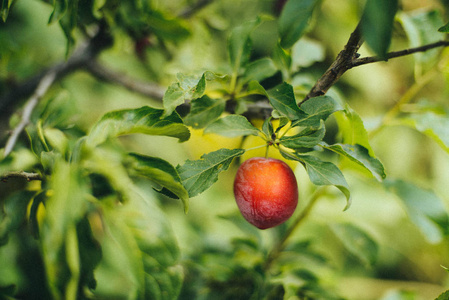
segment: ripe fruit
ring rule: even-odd
[[[267,229],[279,225],[287,220],[293,213],[297,205],[298,197],[298,190],[296,178],[290,167],[284,162],[280,160],[271,158],[254,157],[247,160],[240,166],[237,172],[234,183],[234,193],[237,204],[243,216],[248,222],[261,229]]]

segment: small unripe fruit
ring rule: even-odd
[[[237,172],[234,183],[234,193],[237,204],[243,216],[248,222],[261,229],[267,229],[281,224],[287,220],[294,212],[298,201],[298,188],[296,178],[291,168],[284,162],[280,160],[271,158],[254,157],[242,163]]]

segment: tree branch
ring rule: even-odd
[[[53,72],[55,73],[56,80],[60,80],[69,74],[79,69],[89,61],[96,57],[100,52],[112,45],[112,39],[107,31],[106,25],[100,25],[97,34],[86,43],[80,46],[67,61],[58,64],[43,71],[13,88],[12,90],[5,94],[0,96],[0,112],[7,111],[7,108],[11,108],[19,105],[21,99],[28,97],[34,92],[39,84],[46,75]]]
[[[323,95],[336,83],[345,72],[355,67],[371,63],[383,61],[390,59],[427,51],[439,47],[445,47],[449,46],[449,41],[440,41],[414,48],[391,52],[387,54],[387,59],[383,59],[377,56],[358,58],[357,52],[363,42],[363,37],[362,37],[359,23],[354,31],[351,35],[344,49],[339,54],[336,59],[323,75],[317,81],[312,89],[300,103],[300,105],[311,98]]]
[[[34,109],[38,103],[40,99],[44,96],[47,91],[54,82],[56,78],[56,70],[52,70],[46,73],[38,85],[35,92],[32,96],[27,102],[23,110],[21,122],[15,127],[6,143],[4,151],[4,157],[8,156],[12,151],[17,141],[20,134],[29,123],[31,115]]]
[[[102,65],[95,60],[92,60],[86,63],[85,69],[92,75],[98,79],[107,82],[119,84],[130,91],[135,92],[148,97],[156,99],[161,101],[163,97],[165,92],[165,88],[157,84],[150,82],[141,81],[129,77],[124,74],[119,73],[113,71]]]
[[[38,180],[43,180],[42,176],[41,175],[37,173],[33,173],[21,171],[11,171],[13,172],[8,172],[1,175],[0,176],[0,181],[6,182],[8,179],[13,178],[23,178],[27,180],[27,181]]]
[[[356,28],[352,33],[347,43],[342,51],[338,55],[336,59],[327,70],[315,84],[311,90],[301,102],[300,105],[309,99],[315,97],[323,95],[327,92],[329,88],[335,84],[344,73],[352,67],[352,63],[355,57],[357,57],[357,52],[363,42],[361,31],[361,23],[359,23]]]

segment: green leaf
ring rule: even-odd
[[[201,193],[207,189],[217,181],[220,172],[227,170],[233,159],[244,154],[246,150],[240,149],[222,149],[203,155],[200,160],[187,160],[184,165],[176,167],[184,186],[188,192],[190,197],[193,197]]]
[[[190,35],[190,31],[187,24],[185,20],[168,15],[164,12],[159,11],[152,9],[148,13],[148,15],[144,17],[142,21],[144,22],[145,26],[150,28],[149,30],[160,38],[166,40],[174,41],[175,42],[180,41],[186,38]],[[139,13],[143,13],[140,10]]]
[[[322,144],[323,147],[339,154],[350,159],[368,170],[377,180],[382,181],[386,176],[382,163],[377,159],[371,156],[370,155],[368,149],[360,145],[356,144],[357,145],[338,144],[330,145]]]
[[[248,83],[248,87],[247,92],[251,94],[255,94],[262,95],[268,97],[267,91],[265,89],[258,81],[253,80]]]
[[[185,124],[192,127],[197,129],[205,127],[218,118],[224,112],[225,106],[225,102],[221,99],[212,99],[205,95],[204,96],[195,100],[191,102],[191,109],[188,115],[184,119]]]
[[[395,193],[401,200],[411,220],[421,231],[427,240],[432,243],[438,243],[442,241],[443,237],[448,235],[449,231],[449,217],[447,211],[443,202],[433,191],[419,187],[412,183],[400,180],[388,180],[383,182],[387,189]]]
[[[49,183],[51,190],[50,196],[45,200],[45,216],[40,233],[42,244],[43,261],[44,261],[47,278],[53,295],[55,299],[66,298],[76,298],[78,287],[79,275],[80,269],[79,256],[76,233],[76,225],[82,218],[87,211],[88,203],[86,199],[88,192],[87,184],[83,175],[75,166],[67,163],[61,159],[56,162],[54,171]]]
[[[250,35],[266,18],[262,17],[259,17],[255,20],[251,21],[244,23],[244,24],[233,29],[230,35],[228,42],[228,50],[230,61],[234,76],[238,74],[240,67],[246,64],[249,60],[252,43]]]
[[[438,296],[435,300],[449,300],[449,290],[445,291],[447,292],[444,292]]]
[[[242,84],[253,80],[257,81],[261,81],[265,79],[274,75],[277,71],[277,69],[273,62],[270,58],[263,58],[252,62],[248,64],[242,77]]]
[[[438,10],[427,10],[426,11],[404,12],[398,15],[401,23],[406,33],[409,40],[410,47],[417,47],[436,42],[445,39],[445,34],[436,30],[443,22],[443,19]],[[423,52],[414,53],[413,56],[419,68],[428,69],[434,66],[439,60],[440,49],[436,48]]]
[[[283,9],[279,18],[279,25],[280,43],[283,48],[289,48],[295,44],[297,40],[301,38],[307,28],[314,9],[319,2],[319,0],[288,0]]]
[[[130,153],[129,156],[131,165],[130,166],[137,174],[147,178],[167,189],[181,199],[184,205],[185,212],[188,212],[188,201],[189,197],[188,193],[182,184],[181,180],[177,171],[171,164],[164,160],[159,158],[142,155],[135,153]]]
[[[67,57],[72,48],[75,43],[74,30],[76,28],[78,19],[78,4],[79,0],[70,0],[68,3],[68,7],[66,11],[62,12],[62,18],[59,19],[59,23],[66,37],[67,41],[66,52]]]
[[[272,123],[272,118],[270,117],[266,119],[265,120],[262,126],[262,131],[266,136],[267,138],[271,139],[274,133],[274,131]]]
[[[443,26],[438,29],[439,32],[445,33],[449,33],[449,22],[447,23]]]
[[[175,83],[169,86],[163,97],[163,103],[165,111],[164,117],[165,116],[172,114],[176,107],[184,103],[189,100],[200,98],[204,94],[206,86],[206,74],[204,73],[199,79],[194,76],[187,76],[182,74],[178,74],[177,77],[178,82]]]
[[[292,136],[283,136],[280,140],[280,144],[288,148],[294,149],[305,148],[311,148],[315,146],[322,141],[325,134],[325,128],[323,123],[319,129],[307,128],[303,129],[300,133]]]
[[[300,109],[296,102],[294,93],[293,88],[290,84],[284,82],[274,88],[267,91],[267,96],[268,94],[269,101],[273,107],[275,109],[282,115],[292,120],[302,118],[300,117],[306,118],[306,114]]]
[[[102,205],[102,218],[106,231],[102,245],[103,258],[95,273],[99,282],[96,292],[106,298],[111,298],[107,295],[118,295],[123,299],[157,299],[164,300],[177,299],[181,289],[183,280],[183,269],[179,263],[180,255],[176,240],[167,218],[161,210],[155,203],[155,199],[139,197],[145,193],[136,193],[136,196],[122,206]],[[137,189],[132,184],[128,189]]]
[[[298,161],[304,164],[307,172],[312,183],[319,186],[324,185],[334,185],[345,195],[347,200],[347,204],[344,209],[345,210],[349,208],[351,204],[351,199],[350,194],[349,187],[342,173],[338,167],[334,164],[330,162],[326,162],[314,156],[305,155],[301,155],[296,153],[287,155],[284,153],[282,153],[286,159],[293,159]]]
[[[53,2],[53,11],[50,16],[49,23],[51,23],[59,21],[64,15],[67,12],[69,4],[69,0],[56,0],[54,1]]]
[[[338,102],[329,96],[321,96],[312,98],[307,101],[301,105],[301,109],[305,114],[296,120],[292,121],[292,127],[297,126],[314,127],[316,128],[321,126],[321,120],[326,120],[329,116],[335,112],[343,109]]]
[[[341,241],[344,246],[348,251],[359,259],[367,266],[372,266],[376,263],[378,256],[379,248],[377,243],[363,230],[355,225],[346,223],[340,224],[334,224],[330,226],[330,227],[337,238]]]
[[[60,153],[65,153],[66,150],[68,145],[68,139],[66,135],[61,131],[59,129],[53,128],[45,128],[43,133],[50,146],[51,146]]]
[[[275,131],[277,133],[289,123],[289,119],[285,117],[281,117],[280,119],[279,117],[279,124]]]
[[[10,8],[12,4],[13,0],[4,0],[0,1],[0,15],[3,22],[6,22],[6,20],[8,16]]]
[[[26,222],[27,206],[29,202],[35,194],[35,192],[23,190],[7,197],[0,202],[0,247],[8,242],[8,235],[10,234],[21,226]]]
[[[307,38],[303,38],[294,44],[291,53],[292,61],[292,65],[291,67],[293,72],[297,71],[301,68],[308,67],[312,65],[316,62],[324,61],[325,57],[325,50],[324,46],[320,43],[316,41]]]
[[[353,110],[348,106],[347,106],[343,112],[335,114],[335,118],[337,122],[343,143],[353,145],[358,144],[369,150],[369,153],[371,156],[375,156],[369,142],[368,135],[364,125],[363,121],[359,115]]]
[[[279,43],[277,43],[273,51],[273,60],[278,69],[282,71],[284,78],[288,78],[290,75],[290,70],[292,63],[292,58],[290,53],[283,48],[282,47]]]
[[[259,136],[260,130],[253,126],[244,116],[238,115],[230,115],[219,119],[211,124],[205,128],[204,133],[212,133],[217,134],[228,137],[236,137],[241,136],[252,135]]]
[[[447,152],[449,152],[449,114],[445,113],[440,113],[429,111],[428,112],[412,114],[405,118],[401,119],[401,123],[411,127],[426,135],[434,140]]]
[[[385,59],[391,42],[394,18],[398,8],[398,0],[367,0],[361,22],[363,35],[369,47],[379,56]]]
[[[86,144],[93,148],[110,138],[128,134],[139,133],[154,135],[160,135],[174,137],[178,138],[181,142],[189,139],[190,133],[187,127],[183,124],[182,120],[176,112],[163,118],[164,110],[144,106],[137,109],[128,109],[110,112],[104,115],[93,127],[87,138]]]

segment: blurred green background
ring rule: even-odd
[[[441,267],[449,265],[449,244],[446,236],[433,238],[421,230],[411,219],[403,203],[380,183],[362,173],[343,166],[343,171],[351,189],[353,204],[348,211],[342,212],[345,205],[344,197],[334,188],[329,189],[330,193],[319,200],[304,224],[296,230],[291,242],[310,241],[312,251],[325,257],[325,264],[312,262],[314,272],[323,282],[348,299],[433,299],[449,288],[448,272]],[[371,135],[370,143],[377,157],[383,162],[388,177],[412,182],[435,193],[448,207],[449,154],[426,135],[395,122],[377,129],[384,115],[428,72],[434,72],[432,79],[416,93],[407,109],[412,111],[425,104],[447,106],[449,51],[444,49],[434,64],[417,62],[417,57],[409,56],[356,68],[347,72],[331,91],[346,101],[362,118]],[[100,61],[111,68],[139,80],[156,82],[165,88],[174,81],[177,72],[198,75],[207,70],[222,73],[229,72],[226,48],[227,37],[231,29],[261,14],[276,15],[275,0],[214,1],[188,20],[191,36],[167,48],[147,47],[144,61],[135,54],[135,42],[126,33],[116,29],[114,46],[101,54]],[[212,188],[190,200],[189,214],[185,215],[179,201],[156,195],[144,180],[138,185],[160,204],[168,219],[178,242],[183,262],[202,265],[205,277],[217,278],[229,272],[226,257],[243,266],[261,258],[242,248],[236,252],[235,239],[246,239],[251,230],[244,227],[233,197],[232,184],[237,166],[235,162]],[[6,23],[0,25],[0,92],[7,90],[7,84],[25,80],[42,69],[65,59],[66,39],[58,24],[47,25],[52,8],[41,1],[16,0]],[[132,93],[117,85],[100,82],[84,71],[78,71],[57,83],[57,104],[71,112],[66,124],[85,132],[106,112],[124,108],[135,108],[145,105],[162,108],[160,101]],[[324,0],[313,17],[311,29],[306,35],[316,48],[302,48],[299,57],[317,57],[311,65],[303,65],[300,61],[291,82],[313,82],[324,72],[342,48],[358,21],[365,1]],[[120,142],[126,150],[163,158],[174,165],[181,164],[187,159],[199,159],[202,154],[222,148],[239,148],[240,140],[208,135],[203,136],[201,131],[193,131],[192,139],[182,144],[171,138],[139,135],[121,137]],[[355,224],[366,231],[379,244],[379,257],[374,265],[368,266],[348,251],[334,233],[334,225],[345,222]],[[435,9],[442,11],[444,3],[439,1],[406,1],[401,1],[402,11],[398,16],[391,50],[397,50],[410,47],[409,38],[404,30],[406,18]],[[263,57],[271,54],[277,39],[277,26],[275,20],[266,22],[253,33],[254,50],[253,57]],[[17,247],[24,247],[10,242],[7,247],[0,247],[0,286],[24,277],[16,266]],[[312,186],[304,169],[299,165],[295,170],[301,193],[296,216],[307,203]],[[12,180],[0,185],[0,199],[5,199],[15,191],[25,188],[20,180]],[[284,228],[255,232],[268,250]],[[154,1],[158,6],[174,14],[189,5],[191,1]],[[327,124],[329,139],[338,140],[335,118],[331,117]],[[0,131],[3,145],[10,124],[2,119]],[[110,272],[102,268],[98,279],[111,282]],[[34,162],[21,159],[18,169],[25,168]],[[306,264],[308,258],[299,261],[293,256],[289,264]],[[114,289],[126,289],[126,282],[117,281]],[[365,57],[373,54],[363,46],[359,53]],[[9,122],[13,125],[19,117],[18,109]],[[195,284],[195,275],[192,271],[185,276]],[[26,183],[28,190],[36,183]],[[20,145],[27,146],[24,138]]]

